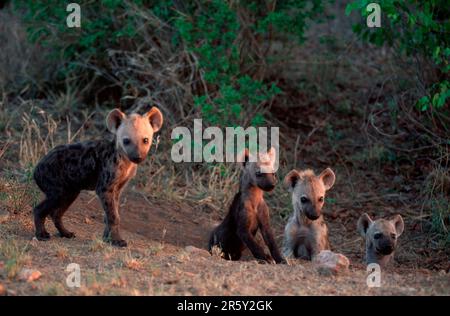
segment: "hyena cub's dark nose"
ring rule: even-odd
[[[266,191],[270,191],[274,189],[275,188],[275,184],[273,183],[269,183],[271,182],[264,181],[264,182],[259,184],[258,186],[263,190]]]
[[[315,207],[307,207],[305,210],[305,214],[307,218],[311,220],[315,220],[319,218],[320,217],[320,213],[313,208]]]
[[[132,156],[134,157],[130,157],[130,159],[133,163],[137,163],[137,164],[142,162],[145,158],[146,157],[136,156]]]
[[[377,248],[378,252],[379,252],[384,255],[388,255],[392,253],[393,252],[395,248],[395,244],[388,238],[385,237],[380,240],[379,245]]]
[[[276,184],[276,179],[274,175],[272,174],[263,174],[263,181],[260,182],[263,182],[259,184],[259,187],[265,191],[270,191],[274,189]]]
[[[306,212],[306,216],[311,220],[317,220],[320,216],[316,213],[314,213]]]
[[[145,159],[145,155],[143,155],[137,152],[133,152],[135,153],[130,153],[128,156],[130,161],[132,161],[134,163],[140,163]]]
[[[388,246],[383,246],[378,249],[380,253],[384,255],[388,255],[392,253],[394,249],[391,245],[386,245]]]

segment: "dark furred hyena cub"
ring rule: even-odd
[[[161,128],[163,121],[162,113],[154,106],[150,111],[142,115],[134,113],[127,116],[118,109],[114,109],[108,114],[106,122],[108,130],[115,135],[112,140],[104,139],[57,146],[48,153],[37,165],[34,172],[34,178],[38,186],[46,194],[46,199],[34,208],[34,219],[37,239],[46,240],[50,238],[50,234],[45,230],[45,218],[50,215],[61,237],[73,238],[75,235],[64,227],[61,217],[77,197],[81,190],[95,190],[101,202],[105,212],[105,222],[106,226],[103,237],[105,241],[110,241],[114,246],[126,247],[127,243],[121,236],[119,230],[120,219],[119,214],[119,196],[127,182],[135,175],[138,163],[144,160],[151,146],[153,134]]]
[[[275,157],[276,153],[273,147],[266,153],[260,153],[256,160],[250,159],[250,155],[248,150],[244,151],[243,169],[241,174],[239,191],[235,196],[227,215],[221,224],[215,228],[211,235],[208,248],[211,253],[214,246],[221,248],[224,259],[239,260],[244,249],[247,246],[255,258],[263,261],[281,263],[285,263],[276,244],[270,224],[269,213],[269,209],[263,198],[263,192],[273,190],[276,183],[276,178],[274,172]],[[270,251],[271,255],[266,254],[264,250],[257,242],[254,238],[259,228],[261,230],[262,236]]]

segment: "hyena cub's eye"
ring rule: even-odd
[[[322,196],[323,197],[319,197],[318,201],[320,202],[324,202],[324,197]]]
[[[303,203],[307,203],[308,202],[308,198],[304,197],[301,197],[301,202]]]
[[[395,233],[391,233],[391,235],[390,235],[392,239],[394,239],[395,241],[396,237],[396,234]]]
[[[123,144],[126,146],[130,144],[130,142],[131,142],[129,138],[124,138],[123,140]]]
[[[380,239],[382,236],[382,234],[380,233],[375,233],[374,235],[374,239]]]
[[[144,138],[143,140],[144,144],[148,144],[149,142],[149,138]]]

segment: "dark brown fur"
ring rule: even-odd
[[[239,260],[245,247],[248,247],[255,258],[263,261],[281,263],[285,263],[276,244],[270,224],[269,211],[268,207],[263,198],[263,192],[272,190],[274,188],[276,181],[273,173],[265,173],[255,176],[255,172],[260,166],[256,163],[246,162],[241,176],[240,187],[239,191],[234,198],[227,215],[221,224],[215,228],[211,235],[208,248],[211,253],[214,246],[220,247],[225,259]],[[255,238],[258,229],[260,229],[264,240],[270,251],[271,255],[266,254],[264,250],[257,242]]]

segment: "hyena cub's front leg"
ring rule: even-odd
[[[272,258],[266,254],[263,248],[259,245],[254,236],[249,230],[247,226],[241,225],[238,226],[237,234],[238,236],[248,248],[254,257],[262,262],[270,262]]]
[[[277,263],[286,263],[286,261],[282,256],[276,244],[275,239],[273,235],[272,228],[271,230],[270,226],[265,225],[267,226],[262,226],[261,229],[262,235],[265,242],[268,247],[272,257],[275,261]]]
[[[272,257],[276,263],[286,263],[286,260],[282,256],[276,243],[274,236],[273,231],[270,225],[269,212],[267,205],[264,203],[259,204],[259,217],[258,215],[259,224],[264,241],[268,247]]]
[[[121,237],[120,230],[119,200],[119,193],[112,190],[99,189],[97,193],[100,199],[105,212],[105,229],[103,235],[103,240],[106,242],[111,242],[112,245],[122,247],[127,247],[127,242]]]
[[[292,258],[296,257],[296,249],[298,245],[297,240],[297,231],[296,226],[292,224],[291,220],[290,218],[284,230],[283,249],[283,256],[286,258]]]

